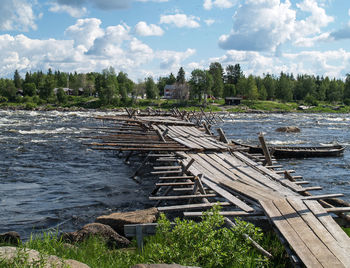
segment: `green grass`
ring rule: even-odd
[[[219,209],[215,208],[212,215],[206,214],[200,222],[176,219],[176,226],[171,230],[169,221],[165,216],[161,216],[158,222],[159,226],[157,234],[146,238],[143,252],[135,249],[135,241],[129,249],[114,249],[108,248],[104,240],[98,237],[92,237],[74,246],[69,246],[59,239],[57,233],[46,233],[41,236],[32,237],[20,247],[34,249],[43,254],[55,255],[65,259],[73,259],[85,263],[91,267],[101,268],[108,267],[129,267],[138,263],[177,263],[183,265],[190,265],[204,267],[226,268],[233,267],[286,267],[290,266],[289,260],[281,244],[273,233],[263,234],[260,229],[243,221],[237,220],[237,226],[231,229],[223,228],[224,220],[218,213]],[[274,258],[269,260],[261,255],[243,235],[243,233],[249,234],[252,238],[273,254]],[[17,258],[12,262],[0,261],[0,267],[30,267],[28,262]]]

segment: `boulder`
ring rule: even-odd
[[[131,267],[132,268],[199,268],[201,267],[188,266],[184,266],[176,264],[138,264]]]
[[[13,231],[9,231],[11,232],[8,232],[0,234],[0,243],[5,243],[17,246],[18,245],[21,243],[21,239],[19,233]]]
[[[300,132],[300,128],[299,128],[295,126],[287,126],[285,127],[280,127],[275,130],[278,132],[294,133],[296,133]]]
[[[35,250],[29,249],[25,249],[13,247],[0,247],[0,258],[11,262],[12,259],[16,259],[17,262],[21,260],[28,263],[34,267],[38,267],[49,268],[53,267],[60,268],[66,267],[77,268],[89,268],[89,266],[83,263],[79,262],[75,260],[65,260],[53,255],[44,255]]]
[[[158,212],[157,208],[149,208],[151,209],[140,210],[128,212],[121,212],[113,213],[109,215],[105,215],[101,216],[96,219],[96,222],[108,225],[112,227],[117,233],[125,235],[124,234],[124,225],[127,224],[138,224],[151,223],[155,222],[157,218]]]
[[[111,228],[110,226],[99,223],[93,223],[85,225],[82,229],[74,232],[65,233],[62,235],[62,239],[69,242],[74,243],[83,241],[87,238],[91,236],[98,236],[106,240],[108,246],[115,248],[123,248],[129,246],[130,242],[128,239],[120,235]]]

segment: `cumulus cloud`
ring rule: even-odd
[[[161,61],[160,66],[162,69],[174,69],[180,67],[182,61],[183,61],[196,53],[196,49],[190,49],[190,48],[183,52],[169,51],[161,51],[157,53],[157,57],[162,60]]]
[[[154,24],[147,25],[147,23],[143,21],[141,21],[135,25],[135,31],[138,35],[143,36],[160,36],[164,34],[164,32],[161,27],[158,26]]]
[[[350,37],[350,25],[347,25],[347,26],[339,30],[335,31],[330,34],[330,36],[336,40],[345,39],[349,39]]]
[[[81,7],[66,5],[64,4],[60,5],[57,3],[53,3],[49,10],[50,11],[54,13],[67,13],[71,16],[76,18],[84,16],[87,12],[87,11],[86,7]]]
[[[315,0],[304,0],[296,5],[298,9],[294,10],[289,0],[282,2],[279,0],[261,0],[257,1],[251,0],[247,0],[240,5],[233,17],[234,23],[231,33],[220,36],[219,41],[219,46],[224,49],[246,50],[257,51],[276,51],[280,45],[292,40],[295,40],[293,44],[311,46],[317,41],[324,41],[326,36],[321,34],[321,28],[326,26],[335,19],[325,13],[324,8],[320,7]],[[297,12],[311,13],[305,19],[297,20]]]
[[[204,0],[204,1],[203,5],[204,9],[208,10],[212,9],[213,6],[220,8],[230,8],[234,5],[233,1],[229,0]]]
[[[186,14],[182,14],[178,13],[179,14],[169,15],[161,15],[160,19],[160,23],[163,24],[172,24],[179,28],[187,27],[188,28],[196,28],[200,27],[199,20],[200,22],[200,18],[193,16],[187,16]]]
[[[74,41],[75,46],[77,46],[82,45],[86,52],[93,45],[95,40],[98,38],[102,37],[104,34],[104,30],[100,28],[101,22],[102,24],[101,20],[94,18],[88,18],[86,19],[81,19],[77,20],[76,24],[70,26],[66,29],[65,34],[69,37],[71,37]]]
[[[255,51],[228,50],[223,56],[209,59],[210,62],[218,61],[224,65],[240,63],[241,66],[246,74],[261,75],[268,73],[278,75],[282,72],[298,74],[303,73],[313,75],[320,75],[339,78],[340,77],[344,77],[350,67],[350,52],[346,51],[342,48],[337,50],[322,51],[304,51],[292,53],[283,53],[278,57]]]
[[[1,0],[0,17],[0,30],[5,31],[19,30],[20,31],[27,31],[31,29],[36,29],[37,27],[35,22],[36,18],[33,11],[33,7],[31,3],[26,0],[15,0],[17,1],[9,0]]]
[[[46,70],[49,68],[69,72],[75,71],[80,72],[84,72],[99,71],[110,66],[114,66],[117,71],[121,70],[128,73],[131,79],[141,78],[140,76],[147,73],[162,74],[172,71],[180,66],[184,66],[183,61],[187,59],[196,52],[192,49],[188,49],[184,51],[154,51],[150,46],[136,38],[128,25],[122,24],[101,28],[101,20],[94,18],[78,19],[75,24],[70,26],[65,30],[66,40],[49,39],[45,40],[32,39],[22,34],[14,36],[8,34],[0,35],[0,60],[2,63],[0,67],[0,77],[11,77],[17,68],[21,73],[33,70]],[[149,65],[154,65],[161,63],[159,67],[155,68],[149,69]]]

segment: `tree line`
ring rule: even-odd
[[[102,105],[118,105],[134,99],[139,96],[154,99],[164,96],[164,89],[166,85],[175,85],[179,93],[176,98],[196,99],[200,102],[208,97],[217,98],[240,96],[249,100],[279,100],[284,102],[295,101],[302,101],[315,106],[319,101],[344,103],[350,106],[350,74],[347,74],[345,80],[304,74],[295,75],[282,72],[278,75],[265,74],[262,76],[245,75],[239,64],[229,65],[224,69],[220,63],[212,62],[208,69],[194,69],[187,80],[184,68],[180,68],[176,76],[172,73],[166,76],[160,77],[155,82],[152,77],[148,77],[135,83],[129,78],[127,73],[123,72],[116,73],[112,66],[99,72],[79,73],[71,73],[48,70],[46,74],[41,71],[26,73],[23,79],[16,69],[13,79],[0,78],[0,102],[17,102],[22,96],[52,102],[64,103],[67,98],[67,93],[64,89],[70,88],[70,95],[98,96]]]

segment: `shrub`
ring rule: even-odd
[[[0,96],[0,103],[3,103],[8,102],[8,99],[5,97],[4,96]]]
[[[31,110],[37,107],[37,104],[32,102],[26,102],[25,107],[26,110]]]
[[[346,98],[344,101],[344,103],[345,105],[350,106],[350,98]]]
[[[171,225],[169,220],[162,214],[158,222],[159,226],[156,235],[149,238],[144,250],[145,258],[156,260],[161,263],[179,263],[183,265],[191,265],[205,267],[235,267],[244,266],[246,267],[266,264],[267,259],[258,254],[254,255],[254,250],[250,242],[243,237],[244,232],[258,242],[262,239],[262,234],[259,228],[255,228],[252,224],[241,221],[236,219],[236,226],[230,229],[226,228],[222,228],[225,222],[223,217],[219,213],[219,208],[215,208],[204,214],[201,222],[197,223],[191,220],[185,220],[175,219],[175,226],[171,231]]]

